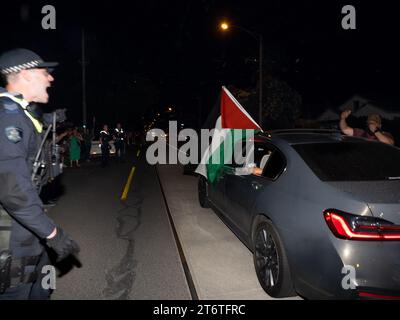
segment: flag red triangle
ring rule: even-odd
[[[260,128],[251,117],[243,108],[230,93],[227,89],[223,87],[221,93],[221,99],[220,103],[221,109],[221,124],[222,128],[237,129],[254,129],[256,130]]]

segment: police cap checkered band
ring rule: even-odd
[[[20,48],[8,51],[4,53],[0,56],[0,72],[5,75],[16,72],[26,69],[39,68],[51,68],[56,66],[59,64],[56,62],[44,62],[42,58],[38,55],[32,51],[25,49]]]

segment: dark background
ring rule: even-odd
[[[45,60],[57,61],[61,64],[54,74],[56,81],[50,91],[50,102],[48,108],[68,108],[68,118],[77,125],[82,125],[81,41],[82,27],[85,31],[86,55],[88,122],[89,127],[95,115],[97,124],[106,122],[113,125],[119,120],[127,127],[140,127],[143,121],[171,105],[181,117],[197,124],[205,119],[217,96],[221,85],[230,85],[251,90],[257,87],[258,43],[246,33],[233,29],[223,34],[218,28],[220,21],[226,19],[263,35],[265,68],[276,77],[285,81],[302,96],[301,116],[317,114],[328,107],[341,104],[354,93],[367,94],[388,102],[392,109],[400,111],[398,81],[400,54],[398,44],[399,22],[398,11],[393,1],[268,1],[178,0],[162,1],[148,0],[144,1],[14,1],[7,4],[2,3],[0,51],[18,47],[28,48],[40,54]],[[53,4],[57,11],[57,30],[41,29],[42,5]],[[355,6],[357,13],[357,30],[342,30],[342,7],[348,4]]]

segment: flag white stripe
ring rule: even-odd
[[[196,169],[195,172],[202,175],[207,178],[207,171],[206,164],[207,164],[210,157],[214,152],[218,150],[225,139],[230,129],[222,129],[222,128],[221,124],[222,120],[220,115],[216,121],[215,130],[213,134],[212,141],[210,145],[207,149],[202,158],[200,163]]]

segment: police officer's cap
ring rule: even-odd
[[[28,50],[29,49],[18,48],[3,53],[0,57],[0,72],[5,75],[27,69],[42,68],[49,68],[53,68],[59,64],[56,62],[46,62],[38,55],[32,51]]]

